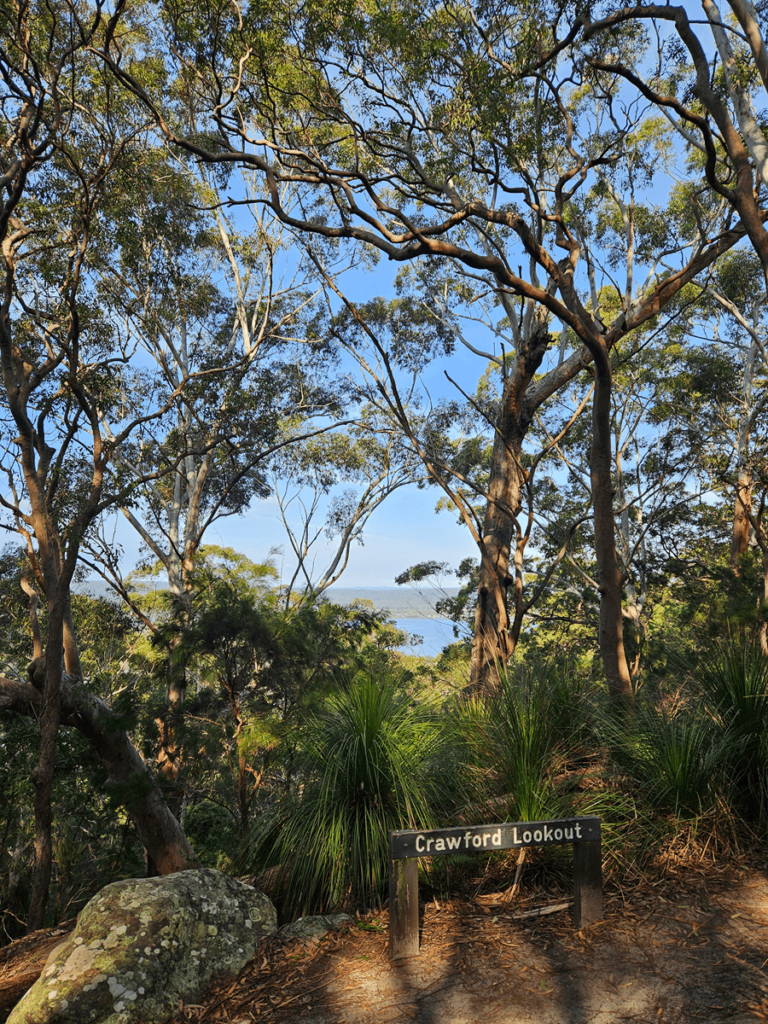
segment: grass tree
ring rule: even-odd
[[[284,892],[283,903],[286,913],[329,910],[338,907],[379,906],[383,898],[388,875],[388,831],[400,828],[433,826],[440,793],[440,730],[435,707],[416,702],[393,670],[383,675],[365,670],[352,679],[337,679],[337,689],[307,722],[301,734],[295,771],[299,785],[251,830],[249,861],[251,868],[277,867],[278,888]]]

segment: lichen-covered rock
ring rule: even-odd
[[[177,1011],[179,999],[190,1001],[202,991],[215,974],[236,974],[253,956],[259,940],[276,932],[276,911],[264,893],[213,870],[185,871],[157,878],[119,881],[106,887],[89,902],[80,915],[74,932],[50,954],[42,975],[11,1013],[8,1024],[161,1024]]]
[[[345,924],[353,924],[353,919],[349,914],[342,914],[311,916],[303,917],[281,928],[279,933],[281,938],[287,941],[294,940],[300,940],[312,944],[316,943],[331,931],[338,931]]]

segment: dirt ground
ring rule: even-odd
[[[617,889],[606,898],[606,921],[579,932],[573,928],[569,908],[541,917],[515,917],[546,906],[537,892],[508,910],[488,899],[481,903],[431,901],[424,907],[420,956],[392,963],[387,956],[387,913],[365,918],[343,933],[331,936],[313,948],[271,939],[239,977],[211,989],[197,1004],[184,1007],[173,1023],[242,1024],[267,1021],[271,1024],[382,1024],[398,1021],[422,1024],[528,1024],[610,1024],[621,1021],[673,1024],[686,1021],[737,1022],[768,1020],[768,876],[765,872],[728,867],[721,872],[709,865],[641,883],[630,896]]]
[[[387,913],[361,918],[355,925],[312,946],[271,938],[236,979],[222,981],[193,1003],[181,1007],[172,1024],[250,1024],[254,1021],[272,1024],[383,1024],[414,1021],[418,1024],[609,1024],[622,1021],[673,1024],[690,1021],[744,1023],[768,1019],[768,875],[762,870],[729,864],[719,870],[711,864],[666,873],[656,881],[642,880],[629,891],[607,887],[606,921],[579,932],[573,928],[569,907],[539,917],[521,916],[563,905],[564,895],[535,888],[509,906],[488,895],[471,902],[430,900],[423,908],[421,955],[392,964],[387,958]],[[27,970],[22,945],[15,960],[0,949],[0,977]]]

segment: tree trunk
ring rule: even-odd
[[[201,866],[175,817],[170,811],[156,783],[125,731],[120,728],[115,713],[102,700],[65,675],[61,679],[60,692],[61,724],[76,728],[87,739],[108,774],[107,786],[126,808],[147,853],[161,875]],[[0,711],[8,710],[38,718],[43,711],[43,699],[36,687],[0,676]]]
[[[157,758],[157,768],[160,775],[166,800],[172,813],[178,820],[183,807],[185,792],[184,751],[183,747],[184,709],[187,687],[186,667],[173,656],[182,640],[180,635],[169,644],[166,683],[166,704],[163,716],[157,723],[160,735],[160,742]],[[192,605],[192,574],[194,570],[194,557],[187,551],[184,558],[169,561],[169,591],[182,637],[188,622]]]
[[[753,414],[753,384],[755,360],[757,356],[757,346],[753,340],[745,360],[739,416],[737,446],[737,459],[738,473],[734,507],[731,549],[731,565],[738,574],[739,568],[739,559],[748,551],[751,527],[750,516],[752,509],[752,488],[753,482],[749,456],[750,432]]]
[[[731,566],[738,574],[739,568],[739,559],[748,551],[751,525],[750,521],[752,482],[750,474],[746,472],[740,472],[738,479],[734,507],[731,546]]]
[[[51,745],[50,716],[46,721],[41,714],[39,725],[40,732],[38,762],[32,772],[34,813],[35,818],[34,863],[27,928],[28,933],[42,927],[52,867],[52,847],[51,838],[52,816],[51,804],[52,772],[46,770],[51,758],[55,756],[55,737],[58,730],[58,722],[53,734],[54,741]],[[42,636],[38,617],[39,595],[33,584],[33,575],[22,577],[21,588],[29,599],[29,613],[33,639],[33,661],[30,668],[39,666],[40,675],[37,680],[31,671],[30,676],[43,693],[46,688],[47,677],[43,655]]]
[[[183,749],[182,736],[184,721],[184,705],[186,694],[186,672],[184,667],[174,663],[174,652],[178,644],[178,640],[172,647],[168,655],[166,695],[166,704],[162,718],[157,721],[160,733],[160,744],[157,756],[157,766],[169,808],[176,818],[180,817],[184,798],[183,759]]]
[[[68,675],[82,678],[83,673],[79,653],[72,617],[71,592],[67,592],[66,605],[64,613],[63,630],[64,668]]]
[[[470,688],[475,692],[490,693],[499,685],[498,669],[506,666],[514,651],[522,620],[521,614],[515,614],[515,630],[511,632],[507,605],[508,589],[515,582],[510,570],[511,554],[517,531],[517,516],[520,510],[524,471],[521,464],[523,442],[532,418],[525,404],[525,393],[552,340],[545,321],[534,318],[529,336],[521,342],[511,374],[505,378],[495,432],[488,488],[488,500],[483,530],[477,604],[471,658]]]
[[[612,395],[612,375],[609,353],[605,347],[596,345],[592,351],[595,369],[595,389],[593,401],[593,435],[590,460],[597,575],[600,596],[599,645],[604,670],[611,696],[632,698],[631,679],[623,642],[622,593],[622,576],[618,562],[615,540],[615,524],[613,504],[611,407]]]
[[[762,654],[768,658],[768,544],[763,549],[763,603],[759,633],[759,637]]]
[[[52,870],[52,809],[51,800],[60,717],[60,685],[62,666],[63,609],[59,601],[53,601],[50,606],[45,662],[40,698],[39,733],[39,758],[32,772],[35,824],[34,863],[27,929],[28,934],[43,927]]]
[[[473,690],[490,694],[499,684],[498,669],[506,665],[514,652],[514,645],[509,633],[509,616],[507,606],[508,589],[512,581],[510,574],[510,559],[517,515],[520,509],[521,482],[519,464],[522,448],[522,435],[518,432],[500,430],[494,441],[483,535],[472,651],[470,684]]]

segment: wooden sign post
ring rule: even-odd
[[[510,823],[420,831],[414,830],[391,832],[389,836],[390,856],[389,923],[389,952],[392,959],[417,955],[419,950],[418,887],[418,857],[448,856],[453,853],[476,853],[535,846],[572,844],[574,848],[574,923],[578,929],[603,919],[600,817],[587,816],[568,819]]]

